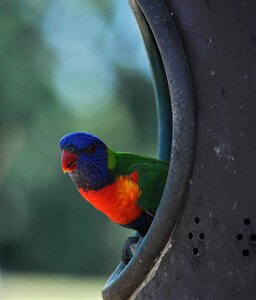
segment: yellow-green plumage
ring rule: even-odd
[[[151,213],[155,213],[159,204],[161,197],[165,184],[168,172],[169,164],[167,161],[161,161],[156,159],[140,156],[135,154],[119,152],[113,152],[109,156],[111,160],[115,159],[115,163],[112,167],[112,171],[117,178],[120,175],[130,174],[137,170],[138,174],[138,184],[142,193],[137,203],[142,209]]]

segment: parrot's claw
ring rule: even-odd
[[[133,236],[135,237],[129,237],[125,242],[122,248],[122,261],[127,265],[132,258],[141,242],[144,239],[141,237]]]

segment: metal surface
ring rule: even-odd
[[[145,280],[148,275],[156,265],[157,260],[163,251],[173,232],[179,216],[186,200],[185,194],[193,162],[193,154],[195,130],[194,107],[194,96],[191,79],[182,45],[174,23],[165,3],[161,1],[138,1],[132,0],[131,4],[141,29],[145,44],[148,53],[154,80],[158,104],[160,153],[161,158],[169,157],[171,148],[169,175],[159,208],[150,229],[132,260],[126,267],[122,264],[119,265],[107,282],[103,291],[103,298],[111,300],[122,299],[128,299]]]
[[[256,1],[247,0],[239,1],[212,1],[166,0],[168,14],[172,15],[181,38],[190,67],[196,94],[197,112],[197,142],[195,162],[185,209],[173,236],[173,246],[166,253],[154,277],[137,295],[136,300],[153,299],[210,299],[256,299],[256,140]],[[146,5],[154,10],[154,4],[159,1],[147,1]]]

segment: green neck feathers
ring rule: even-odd
[[[116,161],[115,154],[112,150],[108,149],[107,148],[108,160],[108,168],[109,170],[113,170],[116,166]]]

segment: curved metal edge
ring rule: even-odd
[[[119,300],[128,299],[138,288],[152,268],[155,262],[165,247],[171,236],[186,200],[185,193],[188,187],[188,182],[192,170],[195,139],[195,120],[194,97],[191,78],[181,41],[167,6],[163,1],[155,0],[131,0],[132,6],[138,9],[138,5],[149,24],[161,56],[160,58],[163,63],[167,78],[171,98],[173,135],[171,151],[170,167],[166,184],[159,207],[153,222],[148,232],[138,250],[133,258],[126,267],[120,264],[105,285],[102,293],[104,300]],[[159,106],[163,102],[160,97]],[[166,143],[163,139],[161,143]],[[146,47],[150,46],[146,43]]]
[[[143,13],[135,0],[130,0],[130,5],[132,8],[141,32],[145,47],[147,52],[150,65],[152,79],[154,84],[154,88],[156,100],[158,119],[158,153],[159,159],[166,160],[170,160],[171,153],[172,129],[172,119],[171,100],[165,71],[161,56],[153,34]]]

